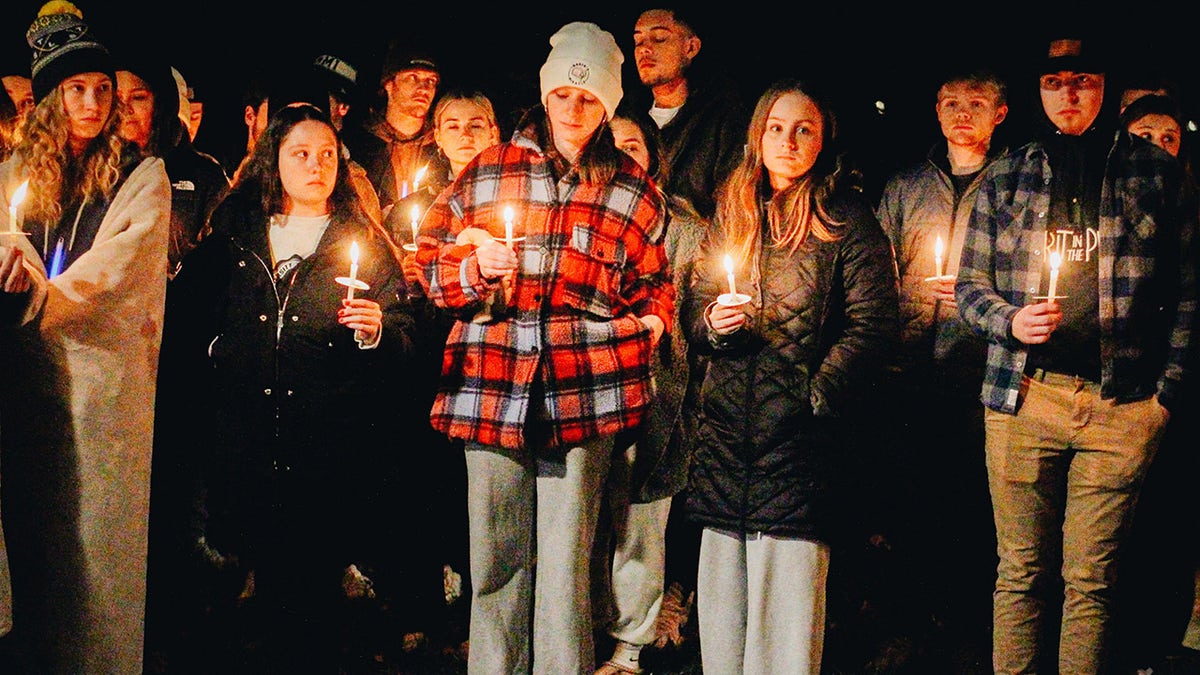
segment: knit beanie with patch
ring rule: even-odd
[[[26,40],[33,50],[32,71],[32,85],[34,97],[39,102],[66,78],[86,72],[98,72],[106,74],[115,82],[114,67],[108,49],[95,38],[84,21],[82,12],[72,3],[66,0],[52,0],[43,5],[37,17],[26,32]]]
[[[623,94],[621,83],[621,68],[624,58],[612,34],[589,22],[572,22],[559,29],[550,39],[551,51],[540,71],[541,101],[545,104],[551,92],[561,87],[575,87],[585,90],[597,98],[603,105],[608,119],[612,119]]]

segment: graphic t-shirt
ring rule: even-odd
[[[1046,143],[1052,169],[1051,204],[1042,259],[1047,265],[1039,295],[1045,296],[1049,291],[1051,254],[1058,254],[1060,262],[1055,294],[1063,315],[1062,321],[1046,343],[1030,349],[1029,367],[1076,375],[1098,383],[1101,376],[1098,286],[1099,232],[1099,208],[1104,168],[1109,142],[1094,131],[1079,137],[1060,136]]]

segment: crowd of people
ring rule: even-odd
[[[1151,674],[1200,646],[1200,531],[1188,489],[1196,474],[1197,245],[1200,205],[1178,82],[1114,77],[1121,53],[1091,36],[1055,35],[1024,83],[964,59],[929,92],[940,135],[925,155],[887,176],[865,176],[848,146],[837,93],[817,78],[783,77],[746,102],[720,70],[697,71],[704,38],[684,7],[649,5],[630,28],[632,52],[596,22],[570,21],[549,35],[535,100],[501,114],[487,93],[444,80],[437,52],[396,40],[370,83],[344,55],[323,52],[244,91],[245,153],[223,160],[194,146],[205,109],[182,74],[159,54],[98,36],[72,1],[51,0],[29,24],[25,65],[4,64],[0,122],[0,671],[25,673],[368,672],[446,652],[468,673],[637,674],[689,640],[707,673],[881,672]],[[926,660],[902,641],[919,633],[956,646],[953,658]],[[1037,83],[1037,110],[1010,110],[1009,86]],[[1027,137],[1002,141],[998,130],[1016,113],[1033,120]],[[639,82],[622,81],[630,58]]]

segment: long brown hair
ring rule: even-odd
[[[831,104],[800,81],[787,80],[773,84],[759,98],[750,120],[743,158],[718,191],[717,219],[721,226],[719,231],[742,264],[757,268],[754,259],[759,248],[762,212],[765,209],[773,246],[797,250],[811,235],[822,241],[833,241],[840,237],[836,230],[841,224],[827,212],[827,203],[844,176],[841,154],[835,144],[837,140],[837,121]],[[823,118],[823,146],[813,167],[786,189],[772,195],[768,182],[762,155],[762,141],[770,111],[782,96],[794,93],[799,94],[813,101]]]
[[[72,197],[110,199],[120,179],[125,143],[118,133],[119,125],[118,105],[113,82],[113,98],[108,117],[100,134],[88,144],[80,157],[73,157],[68,144],[70,121],[65,109],[61,86],[51,90],[30,113],[24,128],[24,135],[15,151],[28,172],[29,186],[25,209],[28,216],[50,226],[61,220],[63,203],[69,203]],[[68,167],[72,162],[77,166],[68,174],[74,178],[70,183],[65,182]]]
[[[614,139],[606,116],[581,150],[574,166],[578,171],[581,181],[588,184],[601,185],[610,182],[616,174],[620,166],[623,153],[616,148]],[[517,126],[523,135],[535,141],[546,155],[564,174],[571,166],[561,155],[554,144],[551,123],[543,105],[539,105],[528,109]]]
[[[261,204],[262,212],[267,218],[284,211],[284,191],[279,171],[279,154],[281,145],[296,126],[305,121],[317,121],[327,126],[336,138],[340,137],[325,111],[310,103],[296,102],[287,105],[274,112],[267,127],[256,143],[251,156],[239,172],[233,189],[248,196],[256,196]],[[330,217],[339,222],[358,220],[368,224],[368,236],[373,239],[379,237],[399,261],[400,256],[380,223],[362,204],[351,182],[348,164],[344,155],[339,152],[337,173],[333,190],[328,200]]]

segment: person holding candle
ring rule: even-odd
[[[871,210],[848,185],[833,108],[818,90],[802,82],[781,81],[768,88],[756,102],[747,133],[747,153],[719,193],[716,221],[701,250],[683,301],[683,320],[691,346],[710,357],[699,400],[700,416],[687,493],[689,518],[703,527],[699,556],[697,602],[703,669],[715,673],[765,672],[820,673],[825,621],[825,585],[832,539],[839,531],[841,464],[850,427],[863,411],[860,406],[898,338],[897,281],[891,247]],[[729,290],[721,259],[727,254],[733,258],[738,291],[751,296],[747,303],[726,306],[717,299]]]
[[[956,300],[963,319],[988,340],[986,371],[980,394],[985,410],[986,456],[1000,561],[993,596],[993,665],[996,672],[1097,673],[1114,665],[1110,651],[1119,566],[1143,481],[1157,450],[1167,421],[1194,376],[1196,300],[1196,205],[1185,198],[1183,171],[1174,158],[1127,132],[1114,133],[1117,91],[1107,92],[1103,46],[1090,36],[1067,35],[1051,40],[1037,71],[1043,120],[1035,140],[997,160],[985,173],[969,224],[956,285]],[[1046,645],[1048,604],[1062,602],[1056,653]],[[1050,252],[1062,254],[1056,301],[1046,300]],[[1059,570],[1064,594],[1058,594]]]
[[[437,156],[430,113],[440,81],[439,67],[433,56],[397,39],[389,45],[380,73],[379,88],[384,98],[382,110],[359,125],[353,125],[345,131],[347,145],[351,154],[364,168],[379,197],[384,215],[388,215],[392,206],[419,188],[413,181],[424,166],[427,176],[445,172],[445,160]]]
[[[442,380],[430,417],[437,430],[464,441],[468,476],[472,597],[468,672],[591,673],[595,667],[588,584],[589,562],[600,502],[616,435],[639,425],[653,399],[650,369],[652,347],[672,320],[673,291],[662,241],[663,199],[641,167],[615,148],[608,124],[621,97],[621,53],[612,35],[592,23],[571,22],[550,37],[551,51],[540,71],[542,105],[528,112],[511,141],[483,150],[439,196],[423,221],[417,256],[423,286],[433,301],[457,318],[446,344]],[[487,321],[472,320],[505,277],[513,278],[513,298]],[[504,208],[512,206],[519,244],[510,249],[504,244]]]
[[[0,400],[3,514],[9,566],[0,586],[12,585],[12,604],[0,605],[0,625],[12,610],[12,631],[1,651],[16,652],[12,672],[142,672],[149,497],[155,390],[167,275],[170,184],[160,158],[141,158],[119,137],[113,60],[72,2],[46,2],[25,34],[32,53],[32,89],[36,104],[26,121],[22,140],[0,168],[0,217],[9,220],[9,201],[18,185],[28,180],[28,191],[17,215],[29,237],[0,234]],[[62,241],[58,275],[50,275],[51,255]]]
[[[416,243],[412,225],[414,212],[418,224],[438,194],[457,177],[471,160],[482,150],[500,142],[500,131],[492,103],[482,92],[459,89],[451,89],[442,94],[433,110],[433,137],[440,155],[445,158],[446,170],[426,172],[418,189],[396,203],[389,213],[384,223],[396,243]],[[412,254],[404,256],[406,274],[410,283],[419,291],[418,271]]]
[[[370,553],[379,519],[370,505],[384,487],[381,464],[394,449],[365,439],[391,438],[404,432],[405,407],[388,384],[402,377],[415,354],[415,333],[397,253],[378,221],[373,221],[356,196],[328,113],[308,103],[293,103],[276,111],[231,191],[211,217],[211,232],[187,258],[173,282],[182,301],[170,307],[164,351],[191,366],[196,425],[193,451],[204,457],[207,520],[204,524],[204,545],[253,577],[244,592],[263,615],[248,630],[259,631],[270,666],[308,671],[334,667],[337,605],[343,576],[352,582],[351,595],[367,592],[357,563]],[[348,298],[347,288],[336,281],[348,275],[367,284]],[[224,630],[238,622],[218,612],[215,621]]]
[[[930,631],[950,635],[985,660],[990,647],[990,633],[974,630],[991,622],[986,592],[994,582],[995,542],[983,458],[983,410],[978,398],[985,360],[986,342],[961,320],[954,298],[954,284],[967,225],[985,169],[1008,150],[997,134],[1008,115],[1007,83],[994,72],[963,63],[938,83],[934,111],[941,134],[922,160],[895,173],[886,184],[875,211],[895,250],[900,282],[901,345],[891,360],[879,399],[882,418],[866,465],[872,467],[864,533],[888,544],[889,557],[911,583],[888,589],[887,599],[876,603],[907,631]],[[953,533],[957,556],[944,555],[947,532]]]

